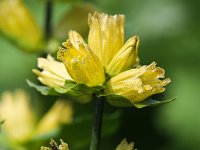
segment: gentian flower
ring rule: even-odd
[[[124,43],[124,15],[115,15],[113,16],[102,13],[95,12],[93,15],[89,13],[88,22],[90,28],[88,38],[88,45],[77,31],[69,31],[69,37],[66,41],[62,43],[63,47],[60,47],[57,54],[57,57],[61,62],[53,60],[53,63],[48,65],[45,68],[39,61],[38,66],[44,70],[42,71],[33,71],[38,75],[38,79],[44,84],[54,89],[59,93],[57,86],[64,89],[67,88],[66,93],[69,91],[69,88],[76,91],[80,90],[84,93],[94,94],[95,93],[99,96],[105,96],[110,104],[117,106],[129,106],[133,105],[139,108],[150,105],[159,104],[161,101],[152,100],[151,96],[165,91],[165,86],[170,83],[170,78],[164,79],[165,70],[159,67],[156,67],[156,63],[154,62],[149,65],[140,66],[139,64],[138,49],[140,40],[138,36],[134,36],[130,38]],[[49,61],[49,55],[47,59],[41,58],[45,62]],[[78,88],[78,85],[85,86],[85,88]],[[34,88],[40,89],[35,85],[31,84]],[[58,63],[60,67],[53,67]],[[62,76],[59,72],[65,72]],[[75,86],[71,86],[73,82]],[[167,101],[162,101],[163,102],[169,102]]]
[[[54,105],[49,109],[49,111],[42,116],[40,120],[37,120],[38,117],[32,108],[29,95],[23,90],[19,89],[14,92],[6,91],[2,93],[0,101],[0,118],[5,120],[2,126],[1,125],[0,143],[2,147],[8,147],[14,149],[22,148],[24,144],[33,140],[40,139],[43,137],[43,139],[48,138],[53,135],[57,133],[60,129],[61,125],[68,124],[72,123],[73,113],[73,109],[71,103],[67,102],[68,101],[60,100],[56,101]]]

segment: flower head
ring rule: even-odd
[[[61,143],[58,147],[58,144],[52,139],[51,138],[50,147],[51,148],[42,146],[41,149],[42,150],[50,150],[54,149],[59,150],[69,150],[68,144],[63,141],[61,138],[60,142],[61,140]]]
[[[72,78],[75,82],[85,84],[90,87],[97,86],[102,86],[105,80],[105,77],[103,67],[102,67],[98,58],[83,41],[81,37],[77,32],[72,31],[70,32],[69,33],[69,40],[68,40],[62,44],[66,48],[60,48],[58,52],[58,59],[64,62],[65,65],[67,70]]]
[[[117,146],[116,150],[134,150],[134,143],[132,142],[130,143],[129,144],[125,138],[124,140],[122,140],[120,144]]]
[[[139,66],[138,49],[140,40],[138,36],[133,36],[124,43],[124,15],[114,15],[114,16],[96,12],[93,14],[89,14],[88,19],[89,29],[90,27],[88,38],[88,46],[79,33],[72,31],[69,32],[69,37],[63,44],[64,48],[59,48],[57,55],[58,59],[63,62],[70,77],[77,85],[84,84],[92,90],[89,94],[94,93],[98,94],[102,96],[107,96],[108,99],[114,95],[117,97],[124,97],[115,101],[120,101],[117,105],[122,103],[122,99],[124,98],[133,105],[137,107],[135,104],[141,102],[145,100],[149,97],[155,94],[160,93],[165,91],[165,86],[170,83],[170,79],[165,79],[161,80],[164,76],[164,69],[157,67],[154,62],[147,66]],[[49,86],[50,85],[43,81],[40,74],[36,72],[35,73],[39,75],[40,81]],[[50,76],[48,80],[45,76],[45,81],[52,81]],[[142,104],[140,107],[151,105],[148,103],[144,105]],[[101,88],[90,88],[92,87],[96,87],[101,85]],[[62,80],[62,84],[66,78],[65,76]],[[157,101],[150,103],[155,105]],[[55,70],[52,72],[57,72],[55,67]],[[85,93],[86,89],[84,89],[83,93]],[[95,90],[99,90],[96,92]]]
[[[110,94],[115,94],[120,95],[128,99],[133,103],[139,102],[144,100],[150,96],[165,91],[164,85],[165,87],[169,82],[170,84],[170,80],[169,78],[162,80],[159,78],[164,78],[164,71],[162,68],[156,67],[156,63],[154,62],[148,66],[144,66],[137,68],[128,70],[117,75],[111,78],[107,83],[105,87],[105,93]]]
[[[100,59],[101,63],[106,68],[114,56],[120,49],[123,46],[124,42],[124,17],[125,19],[124,15],[113,15],[115,16],[105,14],[103,13],[99,13],[95,12],[93,15],[89,13],[88,19],[88,23],[90,28],[88,38],[88,42],[89,46],[92,50],[98,57]]]
[[[28,94],[23,90],[16,90],[14,93],[10,92],[4,92],[2,95],[0,103],[0,117],[5,119],[5,121],[2,127],[2,133],[0,136],[4,136],[8,138],[9,144],[10,145],[14,143],[17,145],[20,145],[30,140],[34,137],[47,134],[58,129],[61,124],[68,124],[72,122],[72,116],[73,112],[71,104],[60,100],[57,101],[47,113],[43,116],[39,122],[36,121],[36,114],[34,113],[32,108],[30,104],[30,99]],[[0,144],[1,144],[3,145],[7,143],[1,143],[3,141],[0,141]]]
[[[14,41],[25,50],[30,51],[36,51],[40,50],[41,46],[42,37],[42,33],[35,20],[28,9],[23,3],[21,0],[1,0],[0,3],[0,29],[1,33],[2,33]]]
[[[34,115],[29,104],[30,100],[29,96],[23,91],[22,90],[18,90],[14,93],[10,92],[4,92],[2,95],[0,105],[0,114],[2,119],[2,116],[5,120],[5,122],[3,126],[2,125],[2,129],[6,131],[6,135],[11,139],[16,142],[21,142],[26,140],[29,139],[32,133],[32,131],[34,127]]]

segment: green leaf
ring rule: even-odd
[[[120,107],[129,107],[134,106],[138,108],[140,108],[154,106],[167,103],[172,101],[176,99],[177,98],[174,98],[166,100],[161,100],[161,99],[160,95],[162,94],[157,94],[155,97],[155,95],[148,98],[143,101],[136,103],[134,103],[122,96],[113,94],[109,94],[111,95],[105,95],[108,102],[110,104],[113,106]]]
[[[106,96],[106,100],[109,101],[107,102],[113,106],[120,107],[130,107],[134,105],[129,101],[129,100],[124,97],[123,97],[119,95],[111,94],[109,95],[104,95]]]
[[[42,94],[45,95],[51,95],[56,96],[63,95],[67,96],[68,99],[77,101],[78,102],[83,104],[87,103],[91,101],[93,92],[97,91],[99,89],[97,88],[90,88],[82,84],[76,84],[75,82],[68,80],[66,82],[64,86],[64,88],[59,87],[55,88],[51,88],[43,85],[37,85],[29,80],[27,80],[27,82],[29,86],[34,88]]]
[[[57,92],[54,88],[52,88],[45,86],[41,85],[37,85],[29,80],[26,80],[29,86],[34,88],[42,94],[45,95],[59,95],[60,93],[58,91],[63,92],[60,88],[59,90],[57,89]]]
[[[172,101],[176,99],[176,97],[171,99],[165,100],[159,100],[152,97],[149,97],[149,98],[139,103],[135,103],[134,105],[138,108],[148,107],[153,106],[155,106],[167,103]]]
[[[89,103],[92,99],[92,94],[86,94],[80,91],[77,91],[71,90],[69,91],[65,94],[67,97],[68,98],[71,100],[77,101],[79,103],[84,104]]]

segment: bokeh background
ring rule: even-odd
[[[96,0],[90,0],[86,1],[76,0],[54,0],[53,7],[53,27],[54,37],[61,41],[67,38],[67,33],[70,28],[79,31],[86,37],[88,31],[87,22],[87,13],[95,10],[105,12],[111,14],[125,14],[126,17],[125,28],[126,39],[135,34],[139,36],[141,40],[139,51],[141,64],[150,64],[153,60],[166,70],[166,76],[171,78],[172,82],[167,89],[167,97],[171,98],[178,97],[175,101],[165,105],[157,107],[140,109],[132,108],[114,108],[106,104],[105,112],[108,120],[103,126],[105,134],[102,139],[101,149],[108,150],[114,149],[123,138],[127,138],[128,141],[134,141],[136,149],[143,150],[195,150],[200,149],[200,98],[199,94],[200,72],[199,65],[200,67],[200,10],[199,12],[200,2],[196,0],[189,1],[185,0]],[[11,91],[17,88],[22,88],[29,92],[33,100],[33,103],[39,104],[39,108],[40,114],[44,113],[54,102],[57,97],[44,97],[28,86],[25,80],[28,79],[37,82],[31,70],[36,67],[38,54],[25,52],[5,38],[1,34],[0,39],[0,94],[7,90]],[[87,149],[90,138],[90,127],[92,123],[91,118],[92,108],[93,104],[81,105],[74,102],[75,113],[74,118],[80,118],[84,116],[86,121],[82,123],[77,123],[64,127],[62,134],[59,134],[52,138],[58,139],[63,138],[74,149]],[[29,8],[41,28],[44,29],[45,5],[45,0],[24,0],[25,5]],[[76,147],[77,142],[82,146]]]

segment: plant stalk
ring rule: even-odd
[[[45,23],[45,37],[47,42],[48,40],[51,36],[52,32],[52,18],[53,4],[52,0],[46,0],[46,8]]]
[[[90,147],[90,150],[99,150],[100,143],[101,133],[102,120],[103,116],[104,102],[104,97],[98,97],[95,95],[93,95],[93,99],[95,103],[93,124],[92,131],[92,135]]]

